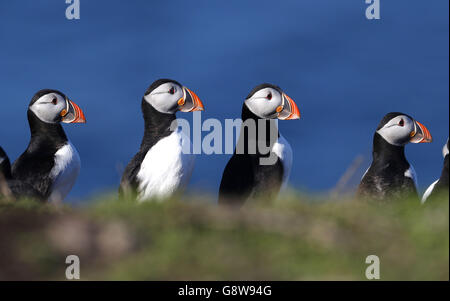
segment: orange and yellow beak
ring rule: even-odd
[[[66,99],[66,105],[67,103],[66,109],[65,109],[61,112],[62,122],[67,123],[86,123],[86,119],[84,114],[80,107],[69,99]]]
[[[432,142],[432,137],[429,131],[424,125],[417,121],[414,121],[414,123],[415,129],[411,132],[410,137],[411,137],[410,142],[415,143],[428,143]]]
[[[289,120],[300,119],[301,115],[297,105],[296,104],[289,96],[284,93],[282,93],[283,101],[283,105],[278,107],[276,111],[277,111],[278,115],[278,119],[285,120]]]
[[[199,98],[194,92],[189,89],[185,87],[183,87],[184,96],[178,101],[179,109],[180,111],[185,112],[204,111],[204,106],[202,102]]]

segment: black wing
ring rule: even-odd
[[[219,204],[234,205],[242,205],[251,195],[255,182],[254,175],[253,176],[251,159],[248,155],[242,154],[234,154],[226,166],[221,181],[219,192]]]
[[[13,179],[29,185],[47,199],[51,193],[51,188],[53,183],[53,179],[50,174],[52,169],[54,166],[54,159],[55,151],[41,151],[31,153],[27,151],[18,158],[13,165],[12,172]]]
[[[137,194],[137,191],[139,184],[137,177],[141,166],[141,164],[145,157],[145,153],[140,152],[136,154],[127,166],[122,176],[121,183],[119,189],[119,196],[122,198],[135,198]]]
[[[44,201],[44,196],[40,192],[35,189],[29,184],[19,181],[12,179],[12,175],[10,161],[5,151],[0,147],[0,181],[5,181],[2,183],[6,183],[7,188],[14,198],[19,199],[31,199],[35,200]],[[0,190],[0,196],[1,194],[1,188]]]
[[[46,199],[38,190],[34,189],[31,185],[15,180],[10,180],[12,181],[8,181],[8,186],[11,191],[11,192],[15,199],[27,199],[34,200],[42,202],[44,202]]]
[[[441,176],[435,185],[431,193],[428,197],[426,201],[429,202],[429,200],[435,199],[436,197],[443,196],[445,192],[448,197],[449,185],[449,155],[446,155],[445,159],[444,160],[444,166],[441,173]]]
[[[398,173],[396,168],[388,168],[379,172],[379,173],[374,172],[374,168],[371,166],[363,178],[358,188],[357,194],[357,198],[377,200],[381,201],[391,199],[397,199],[406,196],[410,196],[414,195],[417,196],[417,190],[413,179],[404,176],[404,173]]]

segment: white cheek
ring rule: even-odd
[[[273,117],[274,113],[276,113],[276,110],[279,105],[281,105],[281,101],[277,99],[273,98],[272,100],[268,100],[263,98],[258,98],[254,99],[249,99],[245,101],[246,104],[250,111],[256,115],[261,118],[269,118]]]
[[[153,94],[151,94],[146,96],[143,98],[154,108],[158,111],[162,113],[168,114],[172,114],[176,112],[177,105],[177,101],[184,95],[178,91],[173,95],[167,93],[151,95]]]
[[[377,132],[389,143],[393,145],[400,146],[406,144],[408,141],[409,134],[411,133],[413,129],[412,129],[411,125],[407,124],[403,127],[397,126],[388,127],[384,127]]]
[[[59,104],[55,105],[48,103],[35,103],[30,109],[40,120],[46,123],[51,123],[53,124],[58,122],[55,122],[55,121],[60,113],[65,107],[63,103],[59,101]]]
[[[386,140],[389,143],[393,145],[400,145],[396,143],[396,139],[394,133],[390,132],[389,129],[382,128],[376,132],[381,135],[385,141]]]

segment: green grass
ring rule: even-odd
[[[96,201],[82,208],[60,208],[23,201],[14,203],[0,202],[0,280],[65,280],[65,257],[74,253],[81,258],[81,280],[365,280],[366,256],[374,254],[381,259],[381,280],[449,280],[449,205],[448,194],[422,207],[416,199],[380,205],[350,200],[331,201],[312,199],[301,195],[292,195],[274,203],[247,206],[240,210],[231,210],[206,203],[204,198],[196,200],[189,197],[189,202],[144,203],[120,202],[111,197]]]

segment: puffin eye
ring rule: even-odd
[[[171,88],[169,91],[169,92],[172,96],[175,92],[175,88],[173,87],[172,87]]]
[[[270,100],[272,99],[272,93],[270,93],[267,95],[267,99]]]
[[[59,102],[58,101],[57,98],[53,98],[52,100],[52,104],[55,105]]]
[[[398,124],[399,126],[403,127],[404,125],[404,121],[405,120],[401,119]]]

